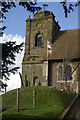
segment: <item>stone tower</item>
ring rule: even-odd
[[[48,64],[47,57],[44,60],[44,56],[47,56],[47,45],[47,41],[48,41],[52,44],[54,41],[54,36],[57,31],[59,31],[60,27],[56,21],[55,22],[55,17],[52,12],[48,11],[39,11],[34,14],[33,19],[32,19],[29,17],[26,21],[26,28],[25,45],[25,50],[24,57],[22,63],[22,77],[24,86],[32,86],[34,84],[35,86],[40,85],[47,86],[48,84]]]

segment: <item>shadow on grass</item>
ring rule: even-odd
[[[57,120],[57,118],[45,118],[43,117],[39,118],[39,116],[34,116],[36,117],[32,116],[20,115],[22,117],[20,118],[17,116],[15,115],[17,114],[11,114],[13,115],[9,114],[11,115],[6,115],[2,117],[2,120]],[[15,117],[12,118],[11,116],[15,116]]]
[[[21,113],[20,112],[21,112],[23,111],[18,112],[14,113],[7,114],[7,113],[2,115],[2,120],[56,120],[58,119],[53,117],[55,113],[53,112],[40,113],[42,114],[40,115],[25,115]]]

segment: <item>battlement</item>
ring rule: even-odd
[[[55,18],[54,14],[52,12],[48,11],[39,11],[35,13],[33,17],[37,19],[46,17],[51,16]]]

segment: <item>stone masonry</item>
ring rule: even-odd
[[[25,50],[24,57],[22,63],[22,77],[24,86],[30,85],[31,86],[33,85],[33,81],[36,81],[35,85],[48,85],[48,76],[47,78],[48,74],[48,64],[47,60],[44,60],[44,55],[48,56],[47,55],[47,42],[48,40],[51,44],[53,41],[53,36],[55,31],[55,27],[57,31],[61,28],[59,26],[57,22],[56,24],[55,17],[52,12],[46,11],[40,11],[35,13],[33,19],[29,18],[26,21],[26,31],[25,46]],[[38,34],[39,32],[42,36],[42,45],[40,46],[35,46],[35,42],[36,34]]]

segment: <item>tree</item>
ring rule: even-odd
[[[63,0],[63,2],[60,2],[63,8],[65,15],[66,19],[67,18],[69,13],[71,13],[71,11],[74,11],[74,8],[79,6],[80,5],[80,1],[78,0],[77,1],[77,2],[68,3],[67,0]]]
[[[15,62],[14,62],[16,58],[16,54],[20,53],[22,50],[22,46],[23,48],[24,43],[19,44],[21,45],[16,45],[16,42],[12,42],[10,41],[5,43],[0,44],[1,47],[2,45],[2,50],[3,50],[2,54],[2,58],[1,65],[2,63],[2,68],[0,72],[1,72],[1,76],[3,77],[0,77],[0,84],[1,88],[5,88],[5,91],[6,93],[6,89],[7,85],[2,82],[2,79],[5,78],[5,80],[9,80],[9,77],[11,73],[15,74],[15,72],[20,68],[13,65],[15,65]],[[11,69],[10,67],[11,64]]]
[[[1,43],[0,45],[2,48],[2,61],[0,57],[0,60],[2,65],[2,69],[0,69],[1,75],[2,77],[0,79],[0,84],[1,88],[6,88],[7,85],[2,82],[2,79],[4,76],[5,80],[9,80],[9,77],[11,73],[15,74],[15,72],[20,68],[12,65],[15,65],[16,54],[20,53],[22,51],[23,43],[19,44],[21,45],[16,45],[16,41],[14,42],[8,41],[10,42]],[[0,19],[1,17],[0,23],[3,22],[3,19],[6,19],[5,14],[5,13],[9,11],[9,9],[14,8],[12,7],[16,7],[16,6],[15,2],[0,2],[0,6],[2,6],[0,13]],[[37,11],[41,9],[40,7],[36,7],[35,4],[36,6],[36,1],[35,3],[31,2],[19,2],[19,5],[24,7],[25,8],[29,11],[33,12],[34,13],[37,9]],[[4,26],[1,28],[0,29],[0,37],[4,36],[3,35],[3,31],[8,27]],[[11,65],[11,69],[10,67]]]
[[[16,42],[14,42],[8,41],[10,42],[2,43],[2,48],[3,52],[2,57],[2,76],[6,78],[6,79],[10,79],[7,77],[11,74],[10,73],[16,74],[14,73],[18,70],[16,69],[19,69],[19,67],[13,67],[15,68],[11,67],[10,69],[10,65],[15,65],[14,60],[15,62],[16,55],[14,54],[18,53],[16,54],[20,53],[21,50],[22,52],[23,43],[19,44],[21,45],[16,45]],[[5,51],[6,51],[6,52],[5,53]]]

